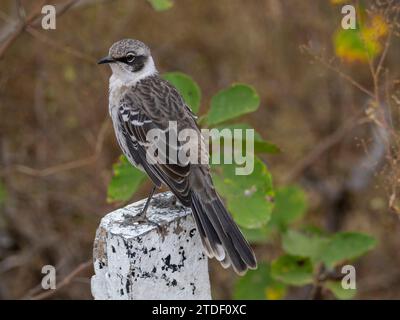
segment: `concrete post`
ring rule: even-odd
[[[127,300],[146,299],[211,299],[207,257],[203,254],[201,241],[191,214],[191,210],[183,207],[179,203],[175,204],[171,193],[165,192],[154,196],[148,209],[147,216],[149,220],[164,227],[158,228],[155,224],[140,222],[134,222],[134,217],[141,211],[146,199],[140,201],[117,210],[106,215],[102,220],[96,234],[93,253],[95,274],[91,280],[92,293],[95,299],[123,299]]]

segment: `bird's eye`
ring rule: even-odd
[[[130,63],[134,61],[136,57],[134,53],[130,52],[129,53],[128,52],[126,56],[126,60],[129,64]]]

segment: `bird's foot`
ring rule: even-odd
[[[155,227],[156,227],[158,232],[164,237],[164,236],[166,233],[166,225],[164,224],[160,224],[147,218],[148,217],[144,217],[142,221],[144,222],[142,223],[146,223]]]
[[[148,224],[154,226],[158,229],[159,232],[164,232],[162,231],[165,227],[165,226],[156,222],[151,220],[147,217],[147,213],[145,209],[147,209],[145,206],[142,211],[137,215],[133,217],[131,221],[135,223],[139,223]]]
[[[168,200],[171,206],[176,206],[178,198],[177,200],[177,197],[174,195],[172,195]]]

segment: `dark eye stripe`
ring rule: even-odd
[[[132,71],[135,72],[139,71],[144,68],[145,63],[148,57],[143,55],[137,55],[134,60],[130,62],[128,62],[126,56],[122,57],[116,58],[113,60],[118,61],[124,63],[132,67]]]
[[[128,64],[128,65],[132,65],[136,63],[136,61],[144,61],[146,57],[142,55],[138,55],[140,56],[135,56],[135,59],[133,61],[129,62],[126,56],[121,57],[117,58],[114,59],[117,61],[122,62]]]

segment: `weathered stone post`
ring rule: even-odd
[[[91,280],[92,293],[95,299],[211,299],[207,257],[203,254],[201,241],[191,214],[191,210],[173,202],[173,198],[170,192],[154,195],[148,210],[147,215],[148,219],[157,224],[143,222],[134,222],[134,218],[143,208],[145,199],[110,213],[103,217],[97,231],[94,243],[94,264],[95,274]]]

